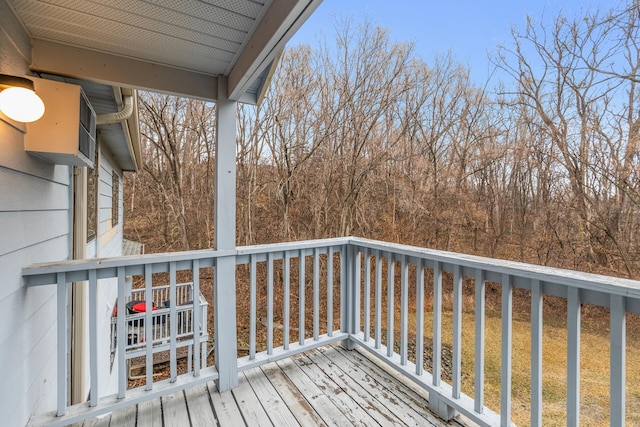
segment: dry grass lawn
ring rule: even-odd
[[[581,339],[581,426],[609,426],[609,336],[602,322],[587,322],[583,321]],[[566,426],[566,326],[555,318],[544,323],[543,351],[543,426]],[[512,399],[512,420],[519,426],[528,426],[530,421],[530,323],[528,318],[514,315],[513,328]],[[501,332],[500,313],[487,311],[485,321],[485,405],[499,413],[500,402]],[[633,329],[627,335],[627,425],[640,425],[640,390],[635,385],[640,384],[640,339]],[[472,312],[464,312],[463,317],[463,392],[473,397],[475,320]],[[443,318],[443,343],[452,345],[452,311],[445,311]],[[425,321],[425,334],[432,329],[431,317]]]

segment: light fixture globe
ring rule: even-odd
[[[14,121],[27,123],[35,121],[41,118],[44,113],[45,109],[44,103],[35,92],[33,82],[25,78],[12,76],[0,75],[0,111],[5,115]]]

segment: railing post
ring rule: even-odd
[[[237,353],[236,310],[235,261],[235,256],[225,256],[217,259],[215,270],[214,300],[215,365],[218,372],[217,389],[221,392],[229,390],[238,385]]]
[[[215,212],[214,218],[215,222],[215,249],[220,250],[236,249],[236,203],[236,154],[235,150],[236,130],[236,102],[228,100],[228,79],[220,77],[218,81],[218,100],[216,106],[216,133]],[[236,387],[238,383],[236,321],[236,285],[235,278],[236,270],[235,255],[218,257],[214,270],[214,313],[215,363],[219,376],[217,387],[220,392]]]

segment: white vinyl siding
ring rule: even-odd
[[[0,328],[0,411],[3,415],[3,425],[24,425],[33,411],[51,410],[54,406],[56,362],[51,356],[56,350],[56,321],[55,289],[51,287],[25,288],[21,275],[21,268],[32,263],[63,260],[67,259],[70,253],[69,240],[70,213],[69,186],[70,172],[67,166],[55,166],[27,154],[23,147],[23,132],[0,120],[0,241],[0,309],[3,314]]]

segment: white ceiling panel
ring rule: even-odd
[[[32,40],[54,43],[62,47],[77,48],[79,52],[98,52],[104,54],[109,67],[116,67],[113,58],[118,57],[149,64],[154,64],[215,77],[241,73],[245,73],[246,78],[234,78],[240,82],[233,90],[240,97],[253,82],[259,81],[259,76],[270,64],[295,30],[318,5],[321,0],[0,0],[8,3]],[[53,74],[59,66],[61,74],[74,72],[58,64],[33,63],[33,67]],[[141,65],[137,73],[149,69]],[[236,66],[243,55],[241,67]],[[37,58],[45,58],[39,51]],[[70,74],[83,78],[92,77]]]

